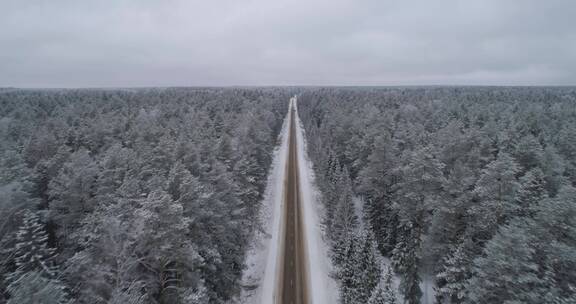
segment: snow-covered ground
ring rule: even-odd
[[[281,215],[283,208],[283,191],[286,168],[285,164],[288,154],[288,131],[290,128],[289,110],[284,122],[279,136],[280,140],[280,145],[274,152],[273,162],[268,177],[267,184],[260,212],[260,219],[262,223],[264,231],[258,231],[256,232],[246,258],[246,268],[243,273],[242,280],[243,290],[237,302],[245,304],[273,303],[273,295],[276,284],[276,277],[278,265],[278,250],[280,247]]]
[[[275,153],[268,179],[261,214],[261,218],[265,231],[257,233],[252,241],[251,248],[247,254],[246,269],[243,274],[242,285],[246,287],[236,302],[244,304],[269,304],[274,303],[274,295],[277,279],[279,260],[280,237],[282,229],[283,192],[286,163],[288,151],[288,130],[290,129],[289,110],[280,133],[281,143]],[[297,116],[297,135],[299,170],[300,186],[304,217],[303,223],[306,231],[306,246],[308,254],[309,288],[312,304],[337,303],[338,293],[338,288],[336,283],[330,276],[332,268],[328,254],[328,248],[325,244],[320,224],[320,219],[322,211],[319,199],[319,192],[314,186],[314,176],[311,164],[306,153],[305,133]],[[289,108],[297,105],[294,97]]]
[[[298,155],[299,173],[301,196],[304,213],[304,223],[306,234],[306,243],[308,255],[308,265],[311,300],[311,304],[331,303],[338,303],[338,285],[330,275],[332,272],[332,267],[328,253],[328,247],[325,241],[320,224],[323,211],[320,201],[320,195],[318,190],[314,185],[314,175],[311,162],[307,156],[306,149],[305,131],[298,116],[296,124],[297,136]]]

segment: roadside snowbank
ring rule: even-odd
[[[305,140],[305,132],[299,117],[297,109],[297,101],[294,105],[296,109],[296,122],[299,172],[300,186],[304,217],[303,225],[306,232],[306,244],[308,255],[309,287],[312,304],[337,303],[339,293],[338,285],[330,275],[333,270],[328,253],[328,247],[325,241],[321,227],[321,216],[324,212],[320,202],[319,192],[315,186],[314,182],[315,178],[311,162],[307,156],[307,144]]]
[[[243,273],[242,282],[243,290],[237,302],[247,304],[273,303],[274,292],[275,288],[280,244],[279,238],[281,229],[281,221],[283,206],[284,183],[286,164],[285,165],[288,153],[288,133],[290,121],[289,117],[290,109],[289,109],[284,121],[281,131],[279,135],[280,143],[279,147],[274,151],[273,162],[268,177],[267,184],[260,212],[260,218],[264,231],[258,231],[256,232],[246,258],[246,268]]]

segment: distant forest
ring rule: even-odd
[[[576,303],[576,88],[425,87],[421,88],[328,88],[307,90],[299,95],[298,108],[307,133],[308,151],[313,161],[326,212],[325,226],[333,248],[333,259],[341,285],[342,303],[394,303],[390,283],[378,284],[381,270],[369,248],[376,247],[380,255],[389,260],[393,270],[400,278],[399,290],[407,304],[420,303],[422,292],[419,283],[424,279],[432,279],[436,286],[436,303]],[[354,203],[357,197],[364,202],[360,217]],[[363,222],[366,229],[358,228]]]
[[[260,226],[257,217],[277,136],[287,111],[290,90],[266,89],[173,89],[107,90],[28,90],[8,89],[0,92],[0,295],[0,303],[67,303],[223,303],[237,294],[249,236]]]

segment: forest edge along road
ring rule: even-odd
[[[279,278],[278,287],[279,292],[277,294],[276,303],[287,304],[309,304],[308,293],[307,252],[305,246],[305,239],[302,214],[301,198],[299,181],[296,130],[295,107],[296,97],[291,99],[290,115],[289,148],[286,169],[284,197],[285,202],[284,206],[283,229],[281,257],[281,270]]]

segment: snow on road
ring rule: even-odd
[[[296,99],[294,98],[284,122],[280,135],[280,146],[274,153],[274,158],[268,180],[261,212],[261,218],[265,232],[259,232],[255,235],[246,259],[246,268],[243,274],[242,283],[245,287],[236,302],[244,304],[269,304],[274,303],[274,295],[277,284],[280,256],[281,241],[283,200],[284,182],[288,149],[289,114],[292,106],[296,106]],[[312,304],[337,303],[338,289],[336,282],[330,277],[332,268],[320,226],[320,218],[322,211],[319,199],[319,191],[313,186],[314,178],[311,163],[306,155],[306,144],[304,131],[297,116],[297,138],[300,186],[304,217],[303,221],[305,228],[308,260],[310,300]]]

